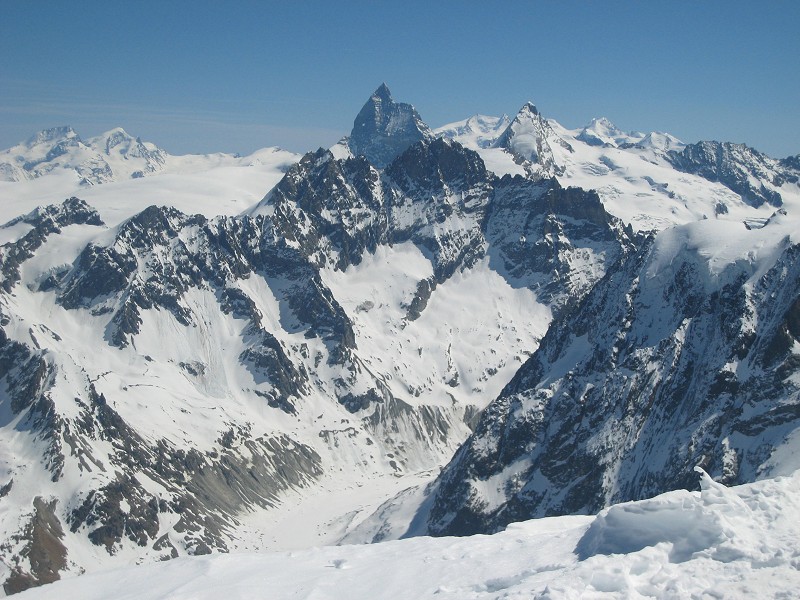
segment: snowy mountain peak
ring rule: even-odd
[[[94,138],[87,140],[87,146],[106,157],[106,161],[111,160],[134,161],[138,162],[138,168],[132,171],[130,176],[136,178],[162,170],[166,162],[168,154],[154,144],[144,142],[138,137],[134,137],[129,134],[121,127],[117,127]],[[118,166],[116,170],[120,170]]]
[[[434,133],[438,136],[453,140],[468,148],[475,150],[491,148],[501,133],[510,125],[510,118],[504,114],[498,117],[476,114],[465,120],[447,124],[435,130]]]
[[[391,102],[392,100],[391,93],[386,83],[384,82],[373,92],[372,97],[386,102]]]
[[[132,139],[134,139],[123,127],[119,126],[111,129],[103,133],[100,137],[108,137],[118,135]]]
[[[93,145],[92,140],[103,141],[106,152],[109,149],[124,143],[134,143],[138,141],[141,142],[140,138],[135,138],[129,134],[121,127],[116,127],[89,141],[89,145]]]
[[[658,150],[665,152],[672,150],[679,151],[684,148],[685,144],[676,137],[668,133],[653,131],[644,136],[637,144],[637,146]]]
[[[592,128],[603,127],[607,129],[611,129],[619,131],[616,127],[608,118],[603,116],[604,117],[596,117],[592,118],[586,128]]]
[[[538,115],[540,114],[537,108],[533,102],[527,101],[519,111],[519,115],[525,114]]]
[[[509,152],[517,163],[523,166],[528,175],[534,177],[550,177],[561,172],[561,168],[556,163],[551,144],[557,144],[568,151],[572,150],[569,144],[557,135],[532,102],[528,102],[522,106],[514,119],[494,144],[494,148],[500,148]]]
[[[431,130],[422,120],[415,108],[409,104],[395,102],[385,82],[375,90],[356,117],[349,141],[349,148],[354,156],[362,155],[376,167],[383,168],[415,142],[433,137]]]
[[[42,130],[23,143],[0,153],[0,177],[7,181],[21,181],[67,170],[74,171],[82,185],[94,185],[122,179],[137,178],[160,171],[164,168],[169,155],[154,144],[145,142],[130,135],[121,127],[114,128],[98,136],[84,140],[69,125]]]
[[[31,148],[40,144],[49,143],[67,139],[72,140],[80,141],[80,137],[71,126],[61,126],[46,129],[36,133],[27,140],[24,145]]]
[[[620,129],[604,116],[597,118],[593,118],[581,131],[576,137],[580,140],[590,145],[597,146],[606,146],[617,147],[625,144],[637,143],[643,136],[640,134],[630,134],[625,132]]]

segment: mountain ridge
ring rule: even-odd
[[[375,541],[412,533],[458,534],[495,531],[513,520],[557,512],[590,512],[616,501],[688,485],[697,461],[725,482],[740,483],[789,467],[797,396],[797,240],[793,237],[800,201],[794,161],[769,159],[753,151],[698,152],[651,134],[648,143],[588,144],[526,103],[514,119],[477,117],[432,133],[411,105],[395,102],[384,84],[368,100],[355,120],[365,135],[296,158],[279,156],[280,176],[243,210],[215,212],[216,204],[124,202],[113,211],[74,197],[12,218],[0,228],[0,493],[8,509],[0,522],[0,580],[13,592],[89,568],[213,552],[278,547],[297,535],[280,522],[291,512],[309,543],[334,543],[363,527]],[[675,450],[676,468],[659,471],[646,448],[667,447],[670,433],[695,448]],[[692,390],[669,431],[648,420],[648,414],[676,404],[683,381]],[[102,146],[108,155],[145,144],[113,129]],[[121,182],[108,181],[85,190],[112,202]],[[162,173],[127,183],[136,191],[172,179]],[[323,510],[316,501],[330,492],[339,500]],[[80,138],[65,129],[38,137]],[[763,187],[765,203],[746,195]],[[20,189],[37,181],[7,184]]]
[[[556,312],[574,301],[631,240],[632,233],[604,211],[597,198],[578,190],[563,190],[555,180],[498,179],[486,171],[478,155],[454,142],[436,139],[418,141],[380,172],[362,158],[336,159],[327,151],[312,152],[295,165],[255,211],[238,217],[209,218],[155,205],[110,228],[83,202],[76,199],[7,225],[14,230],[24,224],[33,229],[3,245],[1,256],[9,293],[0,300],[8,319],[5,346],[31,366],[19,372],[7,362],[3,378],[10,397],[25,398],[11,404],[8,427],[21,427],[42,442],[43,473],[53,499],[52,518],[61,523],[68,541],[54,547],[67,556],[66,569],[86,568],[73,557],[80,546],[105,562],[137,550],[150,558],[228,550],[240,545],[238,515],[244,509],[269,513],[291,494],[310,494],[347,455],[360,456],[365,477],[388,477],[434,468],[464,438],[485,389],[498,390]],[[380,254],[392,251],[417,264],[418,274],[402,278],[402,295],[386,296],[381,305],[357,295],[340,304],[350,286],[345,275],[351,268],[408,269],[380,264]],[[452,315],[435,339],[421,343],[426,331],[450,310],[440,297],[461,284],[490,290],[495,312],[482,318],[494,338],[475,344],[486,332],[473,328],[476,314]],[[16,531],[5,556],[11,582],[44,582],[51,576],[20,558],[46,550]],[[509,209],[529,215],[524,233],[536,240],[550,229],[558,238],[528,247],[504,236]],[[9,496],[24,511],[24,495],[39,471],[8,464]],[[264,483],[231,493],[218,489],[224,479],[244,477],[250,454],[278,456],[250,467],[251,476]],[[170,424],[162,434],[133,409],[157,398]],[[223,420],[202,418],[217,397],[228,399]],[[63,236],[74,236],[69,255],[45,252]],[[593,206],[595,222],[585,222],[568,207]],[[503,313],[530,319],[523,328],[504,322]],[[384,338],[372,342],[377,321],[388,327]],[[82,492],[61,496],[63,480]],[[137,517],[122,529],[115,524],[126,514]],[[174,342],[160,340],[162,329],[175,332]],[[91,347],[105,348],[103,358],[92,357]],[[551,264],[557,263],[562,274],[553,279]],[[48,305],[46,313],[24,306]],[[585,227],[606,233],[585,236]],[[137,389],[156,385],[145,397]]]
[[[692,468],[699,463],[717,479],[732,484],[770,475],[770,451],[788,442],[787,433],[797,428],[797,406],[800,399],[796,382],[798,330],[794,323],[800,289],[797,277],[799,245],[790,239],[793,223],[785,220],[756,231],[739,230],[755,246],[777,234],[774,250],[764,250],[758,263],[753,258],[715,265],[676,245],[670,236],[686,232],[704,237],[702,223],[663,232],[617,271],[612,270],[586,298],[584,307],[549,330],[538,350],[486,411],[475,432],[442,474],[430,518],[430,532],[441,535],[491,530],[522,517],[595,512],[606,505],[651,496],[665,488],[690,486]],[[708,267],[720,269],[712,278],[703,273]],[[483,495],[495,499],[486,504]]]

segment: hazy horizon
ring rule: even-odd
[[[7,4],[0,27],[0,47],[7,58],[0,72],[0,148],[8,148],[49,127],[69,125],[86,138],[118,126],[175,154],[223,151],[245,154],[269,145],[301,152],[331,145],[348,132],[359,109],[379,83],[386,81],[397,100],[413,103],[431,128],[479,114],[513,116],[526,101],[533,101],[544,115],[573,129],[603,115],[624,130],[666,131],[688,142],[709,139],[745,143],[778,158],[799,153],[798,64],[800,38],[795,32],[800,11],[797,4],[752,5],[741,1],[653,5],[643,3],[509,2],[487,8],[457,2],[409,2],[400,11],[380,3],[356,2],[341,6],[318,2],[296,3],[110,3],[89,1],[78,12],[68,4],[37,2]]]

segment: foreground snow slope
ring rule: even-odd
[[[682,598],[795,598],[800,580],[800,474],[731,488],[717,484],[701,471],[701,492],[675,491],[647,500],[613,506],[594,517],[557,517],[512,524],[504,533],[463,538],[417,538],[371,545],[318,548],[289,553],[233,555],[181,558],[169,562],[96,573],[61,581],[22,593],[19,600],[85,600],[113,598],[120,600],[194,600],[282,598],[345,600],[370,599],[433,599]]]

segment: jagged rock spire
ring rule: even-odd
[[[349,145],[353,155],[364,155],[370,163],[379,168],[383,168],[415,142],[433,137],[431,130],[421,119],[415,108],[409,104],[395,102],[387,85],[383,82],[373,93],[357,115],[349,140]]]

